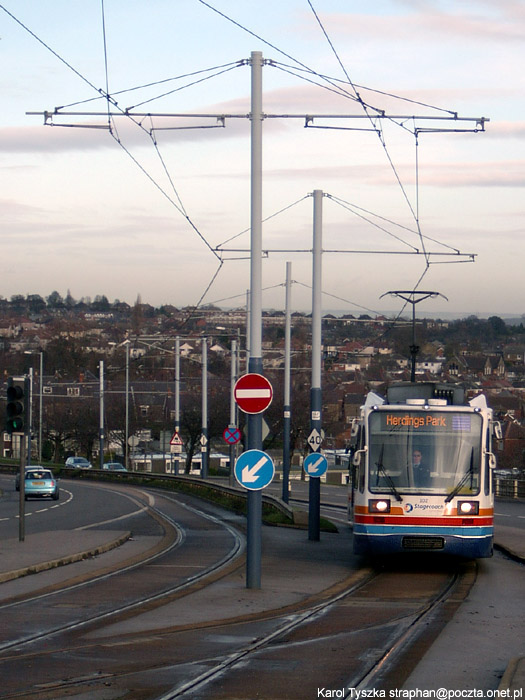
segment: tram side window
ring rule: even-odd
[[[354,469],[355,469],[354,482],[356,488],[362,493],[364,492],[365,482],[365,471],[366,459],[364,451],[365,436],[364,431],[364,427],[360,426],[356,444],[358,459],[355,464]]]
[[[492,476],[492,472],[489,465],[490,460],[489,455],[492,449],[490,432],[491,431],[487,430],[486,435],[486,447],[484,465],[485,474],[484,475],[484,487],[485,495],[489,495],[491,490]]]

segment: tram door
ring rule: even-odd
[[[348,463],[349,475],[348,483],[349,487],[348,492],[348,520],[353,523],[354,517],[354,508],[357,491],[364,491],[364,480],[366,463],[365,458],[366,449],[364,443],[364,427],[361,422],[355,421],[352,427],[351,440]]]

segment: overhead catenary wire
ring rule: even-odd
[[[403,184],[389,152],[386,146],[386,142],[384,138],[383,129],[377,132],[385,154],[407,204],[412,213],[417,226],[423,251],[424,251],[427,267],[429,263],[426,253],[425,243],[421,232],[417,207],[415,212],[405,188]],[[366,104],[362,101],[358,92],[352,82],[343,64],[318,15],[313,6],[311,0],[307,0],[308,3],[317,20],[345,75],[355,92],[366,114],[368,114],[368,110]],[[375,126],[372,116],[369,115],[371,124]],[[416,188],[416,199],[418,196],[418,191]]]
[[[381,251],[376,248],[372,250],[346,249],[323,249],[323,253],[400,254],[410,254],[423,255],[422,251],[411,243],[376,222],[373,218],[395,227],[410,234],[419,235],[417,230],[391,220],[385,217],[329,193],[323,193],[326,198],[348,211],[372,226],[385,233],[409,248],[411,252],[396,251],[392,250]],[[463,262],[473,262],[475,257],[474,253],[463,253],[458,249],[429,236],[424,235],[426,239],[439,245],[451,252],[431,251],[427,256],[460,256],[467,259]],[[224,248],[226,244],[249,232],[249,227],[218,245],[216,249],[223,253],[240,252],[248,252],[248,248]],[[310,193],[265,218],[262,222],[266,222],[284,213],[312,196]],[[278,248],[265,248],[262,253],[266,256],[272,252],[276,253],[311,252],[311,248],[298,248],[292,249]]]
[[[218,65],[163,79],[122,89],[121,90],[113,91],[112,95],[115,99],[124,94],[137,91],[180,80],[205,73],[213,73],[213,75],[219,75],[223,69],[230,67],[238,67],[246,64],[247,59],[241,59],[236,61]],[[88,104],[102,99],[106,99],[104,95],[87,98],[57,107],[58,110],[62,110],[77,106]],[[180,87],[179,90],[185,89],[203,81],[193,81]],[[132,109],[128,107],[123,109],[123,112]],[[152,99],[157,99],[158,96]]]
[[[118,106],[114,95],[109,95],[109,77],[106,32],[104,16],[104,0],[101,1],[103,20],[106,87],[105,91],[95,87],[91,82],[86,79],[67,62],[63,59],[44,42],[39,39],[40,43],[46,47],[66,65],[70,68],[98,93],[96,99],[105,99],[108,107],[108,127],[112,136],[138,166],[171,203],[181,213],[214,255],[220,260],[219,268],[210,283],[210,287],[222,266],[223,261],[217,253],[217,248],[212,247],[188,215],[177,192],[172,178],[169,173],[165,162],[160,153],[151,116],[151,127],[148,131],[141,122],[136,120],[134,116],[128,113],[131,108],[123,109]],[[313,7],[312,3],[308,0],[310,6],[315,15],[345,74],[349,85],[355,94],[353,95],[343,86],[342,81],[330,78],[311,70],[307,66],[256,34],[252,32],[213,7],[210,3],[198,0],[203,4],[259,39],[293,61],[313,75],[318,77],[336,89],[338,93],[354,101],[363,107],[372,125],[373,129],[379,136],[390,163],[416,222],[418,229],[417,235],[421,237],[421,245],[426,258],[427,268],[430,263],[426,253],[424,238],[419,225],[419,212],[418,207],[414,210],[387,150],[383,132],[378,126],[373,117],[384,116],[384,111],[366,103],[362,98],[359,91],[362,87],[353,84],[338,55],[336,50]],[[176,201],[160,186],[155,179],[138,161],[124,145],[118,135],[114,132],[115,128],[111,121],[110,106],[114,107],[121,114],[127,117],[140,128],[144,129],[151,139],[170,185],[176,196]],[[174,90],[168,91],[144,101],[136,104],[138,106],[173,93],[195,84],[202,82],[208,78],[203,78],[192,82],[186,86],[178,87]],[[211,77],[218,75],[240,65],[245,65],[245,62],[237,62],[217,67],[219,69]],[[0,6],[5,11],[31,34],[38,39],[34,33],[29,30],[1,5]],[[226,243],[241,235],[241,232],[221,245]],[[163,81],[157,81],[153,83],[148,83],[148,86],[158,84]],[[376,114],[371,116],[367,110],[372,109]],[[421,131],[414,129],[415,134]],[[449,248],[459,253],[455,248]],[[389,232],[385,231],[389,235],[394,235]],[[410,246],[407,242],[403,244]],[[455,113],[450,112],[453,116]],[[401,238],[398,239],[403,242]]]
[[[108,115],[108,126],[111,130],[111,119],[110,112],[111,112],[109,96],[110,93],[109,88],[109,81],[108,58],[107,46],[106,31],[105,13],[104,6],[104,0],[101,0],[102,27],[103,41],[104,62],[104,66],[106,89],[105,89],[107,105]]]
[[[382,115],[388,119],[384,111],[366,103],[353,83],[312,3],[311,0],[307,1],[325,37],[336,57],[354,94],[352,97],[345,89],[344,94],[360,104],[370,122],[372,129],[377,134],[392,172],[416,225],[422,253],[424,255],[426,268],[428,268],[431,262],[426,250],[425,239],[420,226],[418,195],[420,191],[416,187],[416,207],[413,206],[393,160],[387,147],[383,129],[375,123],[374,116]],[[268,45],[300,66],[319,77],[326,77],[314,72],[300,61],[268,41],[204,0],[197,0],[202,4],[243,30]],[[416,137],[422,131],[415,128],[411,130],[407,129],[404,118],[402,121],[393,121],[399,126],[406,129]],[[457,118],[457,114],[453,111],[434,108],[445,112],[452,118]],[[330,80],[326,81],[332,85],[339,87],[341,83]],[[377,114],[370,114],[370,109]]]
[[[147,131],[142,125],[120,108],[117,102],[109,91],[109,69],[104,0],[101,1],[102,26],[104,61],[104,69],[106,86],[105,90],[98,88],[69,62],[60,55],[0,3],[0,8],[55,57],[92,89],[96,91],[98,96],[92,99],[105,99],[107,106],[107,129],[112,138],[148,179],[185,219],[214,256],[219,260],[219,265],[211,280],[205,289],[200,299],[199,304],[208,292],[223,265],[223,261],[187,213],[184,207],[158,148],[153,130]],[[127,116],[134,123],[148,134],[152,141],[163,168],[177,200],[176,202],[147,170],[123,143],[119,135],[111,113],[111,107],[119,111],[123,116]],[[239,65],[238,61],[233,65]]]
[[[332,85],[322,85],[316,82],[316,85],[332,90],[343,96],[348,97],[347,91],[342,92],[335,90],[333,86],[337,86],[339,84],[348,84],[346,80],[314,71],[309,68],[305,68],[282,63],[271,59],[268,64],[297,76],[307,73],[310,75],[314,75],[327,81]],[[360,90],[391,98],[431,110],[444,113],[450,117],[456,118],[459,114],[455,111],[434,105],[393,93],[363,85],[355,83],[351,83]]]
[[[346,209],[350,211],[359,217],[393,237],[398,239],[408,245],[410,244],[383,227],[378,225],[363,214],[367,214],[415,235],[422,235],[425,239],[447,248],[456,254],[461,254],[459,249],[436,239],[425,234],[420,234],[420,232],[409,227],[386,218],[357,205],[346,201],[334,195],[327,193],[325,196]]]
[[[310,197],[310,195],[304,195],[303,197],[284,207],[263,219],[261,223],[265,223],[274,218],[294,207],[306,199]],[[249,232],[251,228],[247,228],[232,236],[216,246],[215,250],[220,250],[223,246],[241,236]]]
[[[103,98],[123,116],[130,118],[132,122],[145,131],[155,143],[151,131],[146,130],[140,123],[119,106],[113,96],[109,94],[109,90],[98,88],[69,62],[61,56],[27,26],[7,9],[4,5],[0,4],[0,8],[8,15],[47,50],[92,89],[99,93],[97,99]],[[180,204],[176,203],[123,143],[115,129],[108,108],[108,124],[107,128],[110,134],[123,150],[162,194],[186,219],[190,225],[207,246],[215,257],[220,258],[186,212],[178,196]],[[106,28],[104,16],[104,1],[101,1],[104,55],[106,85],[109,89],[109,73],[107,57],[107,43]],[[97,128],[96,125],[89,125],[88,128]],[[156,148],[158,155],[161,153]],[[62,108],[56,108],[56,111]]]

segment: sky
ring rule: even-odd
[[[262,52],[263,113],[262,166],[263,308],[284,309],[286,262],[291,262],[292,306],[301,312],[311,310],[313,191],[322,191],[322,310],[356,314],[401,311],[405,302],[390,291],[434,291],[441,295],[418,303],[417,314],[524,315],[525,202],[525,0],[267,0],[257,3],[240,0],[51,0],[8,0],[0,3],[1,92],[0,147],[2,268],[0,296],[70,294],[76,299],[104,296],[133,304],[138,298],[154,306],[212,304],[226,308],[243,307],[250,284],[250,109],[252,52]]]

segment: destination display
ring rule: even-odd
[[[388,431],[397,429],[402,430],[428,432],[440,431],[463,432],[470,433],[472,429],[472,421],[477,419],[471,414],[464,413],[440,412],[417,412],[401,411],[399,412],[380,412],[371,414],[375,422],[379,417],[380,423],[380,430]]]

